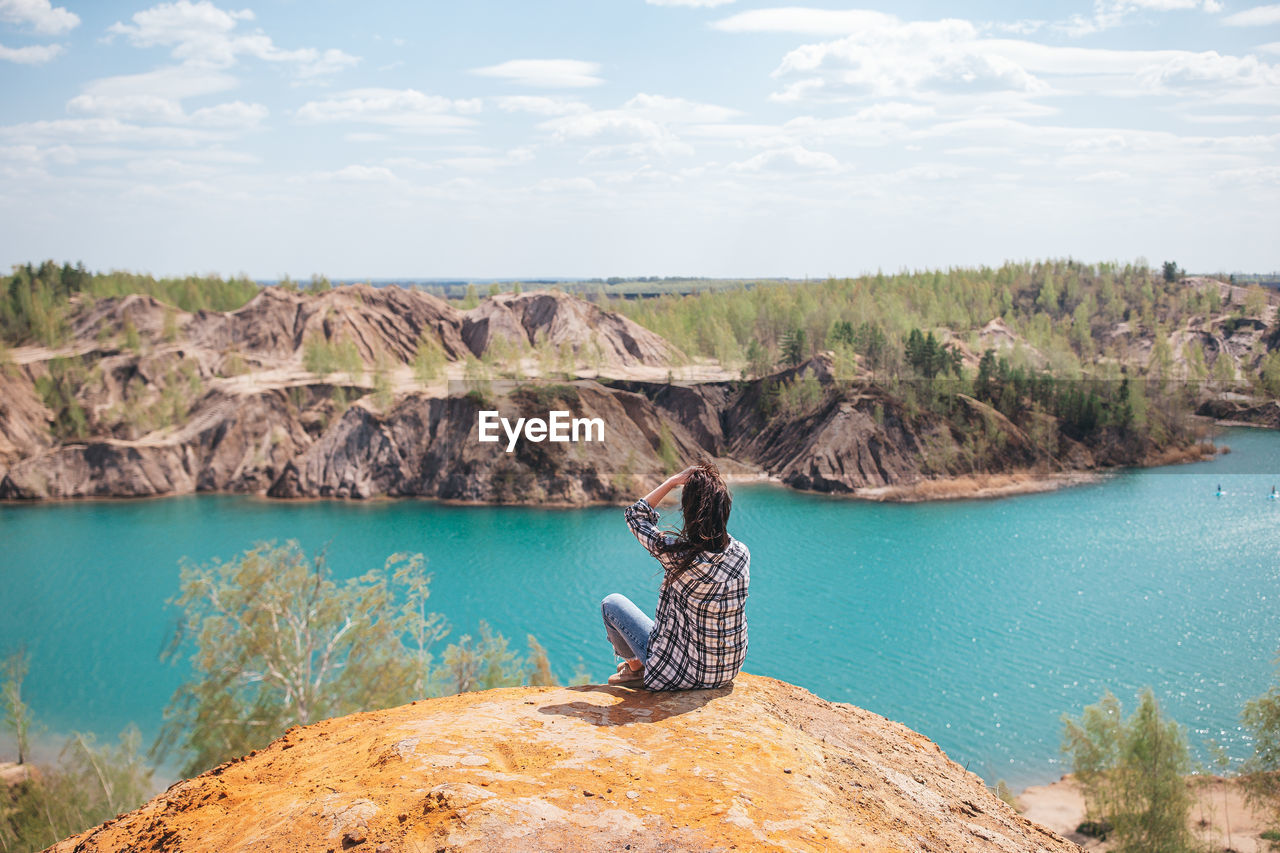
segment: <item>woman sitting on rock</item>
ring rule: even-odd
[[[625,511],[626,522],[638,540],[662,564],[664,571],[655,620],[650,619],[624,595],[611,594],[601,602],[606,632],[617,655],[625,659],[608,683],[660,690],[710,688],[728,685],[742,668],[747,648],[747,628],[744,609],[748,592],[750,555],[747,546],[730,536],[726,529],[732,498],[715,467],[708,463],[688,468],[671,477]],[[683,529],[676,534],[659,531],[656,507],[675,486],[682,486]]]

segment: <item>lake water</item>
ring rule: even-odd
[[[1280,475],[1280,433],[1240,429],[1222,436],[1235,452],[1203,464],[1122,473],[1095,485],[994,501],[885,505],[799,494],[771,486],[738,486],[730,531],[753,551],[747,671],[782,678],[832,700],[852,702],[910,726],[939,742],[949,756],[992,782],[1002,777],[1016,787],[1052,780],[1066,770],[1058,751],[1062,713],[1077,714],[1109,687],[1130,708],[1140,687],[1151,685],[1166,711],[1186,726],[1193,744],[1214,737],[1239,758],[1250,752],[1237,724],[1243,702],[1269,688],[1280,639],[1280,502],[1264,499]],[[171,499],[0,506],[0,652],[25,642],[32,656],[25,696],[50,733],[89,730],[110,738],[132,720],[151,735],[184,671],[157,659],[177,615],[165,602],[177,593],[179,560],[228,559],[258,541],[296,539],[311,551],[325,546],[336,574],[349,577],[381,564],[394,551],[421,551],[434,575],[431,605],[454,625],[453,636],[474,631],[482,618],[522,647],[526,633],[536,634],[563,679],[582,661],[598,681],[614,668],[599,620],[598,601],[609,592],[624,592],[651,612],[656,599],[656,565],[631,538],[616,507],[573,510],[449,506],[423,501],[285,503],[231,495]]]

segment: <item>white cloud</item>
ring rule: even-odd
[[[266,106],[236,101],[204,107],[188,114],[182,102],[186,99],[216,94],[236,87],[236,79],[222,71],[203,67],[182,65],[164,67],[148,72],[104,78],[90,82],[79,95],[67,103],[68,111],[125,122],[159,123],[196,126],[226,130],[247,129],[257,125],[269,115]]]
[[[893,15],[867,10],[831,10],[796,7],[755,10],[738,14],[713,23],[714,28],[729,32],[751,32],[790,33],[812,35],[837,35],[848,34],[896,23],[898,19]]]
[[[594,137],[608,132],[617,132],[636,137],[657,138],[670,134],[670,127],[724,122],[739,114],[736,110],[679,98],[641,93],[628,100],[620,109],[590,111],[567,116],[545,122],[542,126],[553,131],[561,139]]]
[[[546,116],[558,116],[586,112],[590,109],[585,103],[557,98],[538,96],[503,96],[495,99],[498,108],[505,112],[524,112]]]
[[[298,78],[305,80],[334,73],[358,63],[358,58],[336,49],[322,51],[312,48],[285,50],[275,45],[271,38],[259,31],[248,33],[235,33],[241,22],[255,20],[251,10],[227,11],[217,7],[207,0],[177,0],[171,3],[163,3],[133,14],[131,24],[117,22],[107,29],[110,34],[126,36],[136,47],[172,47],[171,56],[186,63],[216,68],[230,68],[245,54],[265,61],[291,64]]]
[[[542,123],[541,127],[552,132],[557,140],[564,142],[591,140],[601,140],[609,144],[593,147],[587,154],[588,159],[606,159],[654,156],[667,157],[693,155],[693,148],[681,140],[679,133],[695,132],[700,128],[718,125],[739,114],[736,110],[680,98],[639,93],[617,109],[591,111],[564,116]]]
[[[821,95],[826,86],[826,80],[820,77],[810,77],[787,84],[782,91],[771,93],[768,99],[780,103],[790,103],[811,100]]]
[[[755,173],[767,171],[804,172],[836,172],[841,170],[841,163],[833,156],[824,152],[816,152],[799,146],[766,150],[745,161],[734,163],[727,166],[730,171]]]
[[[1110,0],[1106,3],[1099,3],[1098,6],[1118,10],[1132,10],[1137,9],[1157,11],[1169,11],[1202,9],[1207,12],[1214,13],[1221,11],[1222,5],[1216,0]]]
[[[296,63],[295,72],[299,78],[305,80],[332,75],[346,68],[353,67],[359,63],[359,58],[338,49],[328,49],[321,52],[314,49],[307,48],[289,52],[284,58]]]
[[[186,116],[181,102],[187,98],[211,95],[234,88],[237,82],[235,78],[221,71],[191,66],[167,66],[143,73],[102,78],[85,85],[83,92],[68,102],[68,109],[73,112],[106,116],[123,120],[180,121]]]
[[[1265,26],[1280,23],[1280,4],[1271,4],[1273,5],[1258,6],[1229,15],[1222,20],[1224,24],[1232,26]]]
[[[471,127],[475,122],[466,116],[481,111],[481,102],[477,99],[452,99],[423,93],[414,89],[399,90],[375,88],[367,88],[347,91],[326,99],[308,102],[298,109],[297,118],[313,122],[354,122],[381,125],[406,131],[429,132],[449,132]]]
[[[1152,90],[1183,93],[1190,93],[1199,88],[1210,87],[1214,92],[1224,85],[1237,95],[1248,94],[1263,96],[1266,101],[1280,103],[1280,67],[1262,62],[1252,55],[1241,57],[1220,55],[1215,50],[1202,53],[1182,53],[1160,65],[1147,68],[1139,73],[1139,79]]]
[[[63,49],[60,45],[35,45],[18,48],[11,48],[0,44],[0,59],[20,64],[37,65],[50,61],[62,53]]]
[[[535,157],[534,152],[526,147],[514,148],[499,156],[470,156],[447,158],[438,161],[440,165],[446,166],[461,171],[473,173],[486,173],[493,172],[501,168],[523,164],[533,161]]]
[[[715,7],[734,2],[734,0],[645,0],[649,5],[666,6],[703,7]]]
[[[163,3],[132,15],[132,24],[117,22],[108,28],[108,33],[126,36],[137,47],[173,46],[173,57],[220,66],[234,65],[237,48],[232,32],[241,21],[254,20],[251,10],[223,11],[206,0],[193,3],[188,0],[178,0],[173,3]]]
[[[52,7],[50,0],[0,0],[0,19],[10,23],[29,26],[35,32],[46,35],[59,35],[67,32],[79,25],[81,21],[77,15],[62,7]]]
[[[400,181],[391,170],[385,167],[353,164],[331,173],[328,173],[324,176],[336,180],[363,183],[395,183]]]
[[[1100,170],[1077,177],[1075,181],[1081,183],[1102,183],[1109,184],[1124,183],[1132,180],[1132,175],[1127,172],[1116,170]]]
[[[1201,10],[1207,13],[1218,13],[1224,8],[1218,0],[1094,0],[1095,11],[1091,17],[1076,15],[1058,24],[1058,28],[1074,36],[1082,36],[1113,28],[1122,24],[1134,13],[1145,11],[1161,12]]]
[[[539,182],[532,188],[535,192],[555,194],[578,193],[596,193],[599,189],[598,185],[590,179],[585,177],[575,177],[571,178],[550,178]]]
[[[820,89],[874,97],[917,97],[934,93],[1010,91],[1024,93],[1043,93],[1049,88],[1022,65],[997,51],[989,50],[972,23],[953,19],[931,22],[901,22],[891,16],[877,16],[872,24],[840,39],[801,46],[785,55],[774,76],[803,73],[811,76],[799,88],[786,89],[779,99],[797,99]]]
[[[710,104],[691,101],[682,98],[640,93],[635,96],[624,105],[623,109],[628,112],[665,123],[694,124],[724,122],[740,114],[737,110]]]
[[[1055,46],[1025,39],[988,38],[971,22],[956,19],[906,22],[878,11],[781,8],[749,11],[717,22],[717,27],[732,32],[782,32],[836,34],[840,38],[797,46],[783,57],[773,75],[781,80],[781,88],[769,96],[775,103],[798,104],[888,98],[950,103],[953,111],[997,111],[1007,114],[1051,111],[1034,102],[1064,94],[1134,97],[1145,95],[1188,95],[1239,103],[1276,103],[1280,98],[1277,68],[1250,56],[1240,57],[1176,50],[1121,50]],[[1214,6],[1201,0],[1110,0],[1098,6],[1100,13],[1126,13],[1139,8],[1155,11],[1182,9],[1212,10]]]
[[[544,60],[511,60],[497,65],[473,69],[472,74],[499,78],[521,85],[545,88],[578,88],[595,86],[605,82],[598,76],[600,69],[599,63],[565,59]]]
[[[268,114],[268,109],[260,104],[251,104],[239,101],[234,101],[196,110],[187,118],[191,124],[203,127],[233,129],[245,129],[257,126]]]
[[[138,144],[187,146],[205,144],[220,140],[221,136],[210,130],[169,126],[145,126],[108,118],[90,118],[35,121],[0,127],[0,136],[12,137],[27,142],[47,141],[60,144],[72,139],[91,145],[115,144],[133,145]]]
[[[1269,165],[1265,166],[1228,170],[1217,173],[1216,178],[1222,181],[1236,184],[1257,185],[1280,185],[1280,166]]]

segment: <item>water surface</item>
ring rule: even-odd
[[[1131,708],[1136,691],[1147,684],[1196,743],[1213,736],[1240,758],[1250,750],[1237,725],[1242,704],[1269,687],[1280,636],[1280,503],[1264,497],[1280,476],[1280,433],[1234,429],[1224,438],[1234,452],[1209,463],[1122,473],[1097,484],[995,501],[884,505],[800,494],[769,486],[738,486],[730,531],[753,551],[747,670],[784,679],[832,700],[852,702],[918,729],[988,781],[1004,778],[1016,786],[1048,781],[1064,771],[1058,751],[1062,712],[1076,714],[1109,687]],[[519,644],[531,632],[548,648],[556,672],[567,679],[580,660],[596,680],[612,671],[612,658],[599,624],[598,602],[607,592],[622,591],[650,611],[656,601],[657,567],[628,534],[618,508],[556,509],[449,506],[427,501],[283,502],[232,496],[195,496],[170,499],[0,506],[0,651],[26,643],[32,655],[26,697],[49,731],[91,730],[109,738],[131,721],[153,734],[185,669],[158,661],[177,614],[165,601],[177,594],[179,560],[229,558],[259,541],[295,539],[311,550],[324,547],[338,576],[359,575],[397,551],[423,552],[434,575],[431,605],[450,619],[456,635],[475,632],[481,618]]]

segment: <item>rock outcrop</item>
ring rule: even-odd
[[[424,851],[712,851],[745,850],[830,851],[1079,851],[1076,845],[1021,817],[920,733],[853,706],[826,702],[798,687],[744,674],[729,689],[653,694],[605,686],[516,688],[457,695],[295,728],[266,748],[174,786],[137,810],[49,848],[54,853],[122,853],[126,851]]]
[[[588,379],[570,384],[526,386],[488,400],[471,395],[436,398],[413,395],[403,400],[384,416],[356,405],[302,455],[290,463],[269,494],[275,497],[323,497],[424,496],[466,501],[584,503],[630,499],[641,484],[665,477],[662,458],[661,411],[641,395],[608,388]],[[534,442],[521,438],[509,453],[506,434],[499,428],[497,443],[479,443],[477,425],[480,410],[495,411],[514,424],[520,418],[547,418],[550,410],[568,411],[571,418],[600,419],[603,439],[573,443]],[[687,460],[707,454],[685,430],[678,427],[669,431],[672,452]]]
[[[837,366],[829,352],[759,380],[706,379],[692,384],[662,381],[685,356],[630,320],[564,293],[498,294],[467,312],[417,289],[355,285],[314,294],[266,288],[238,311],[183,313],[150,297],[138,295],[76,303],[70,319],[75,338],[63,348],[18,347],[0,371],[0,499],[142,496],[224,491],[299,497],[423,496],[468,501],[585,503],[629,500],[640,487],[680,464],[709,456],[736,474],[766,475],[796,489],[867,496],[933,479],[1016,473],[1027,478],[1170,458],[1165,450],[1188,451],[1186,435],[1169,444],[1107,426],[1076,435],[1049,414],[1023,413],[1017,423],[956,387],[947,412],[933,404],[936,386],[878,382],[865,367]],[[553,408],[604,421],[605,442],[564,444],[521,440],[514,452],[476,440],[477,413],[494,408],[505,417],[544,417]],[[1234,333],[1205,351],[1222,358],[1241,340],[1257,342],[1261,324],[1235,323]],[[986,325],[979,339],[1008,349],[1024,347],[999,318]],[[530,375],[595,376],[597,380],[523,380]],[[1241,413],[1239,419],[1273,424],[1269,410]]]
[[[16,369],[7,370],[0,366],[0,472],[6,466],[27,457],[39,454],[51,446],[50,426],[50,413],[36,393],[33,382],[28,376]]]
[[[611,366],[667,366],[685,357],[664,339],[627,318],[567,294],[546,291],[522,294],[501,294],[490,298],[463,315],[462,338],[475,355],[482,356],[498,337],[511,344],[534,347],[544,342],[547,346],[568,350],[575,356],[588,362]]]
[[[424,337],[435,341],[449,360],[484,356],[495,344],[510,352],[543,344],[607,366],[666,366],[685,357],[662,338],[626,318],[574,296],[557,292],[507,293],[488,298],[466,312],[435,296],[419,290],[392,286],[347,285],[314,295],[267,286],[241,308],[232,312],[179,312],[149,296],[135,295],[82,304],[71,320],[75,339],[87,341],[115,339],[129,329],[141,340],[156,343],[180,337],[195,348],[236,357],[258,366],[299,356],[309,340],[352,341],[364,362],[410,363]]]
[[[1220,399],[1205,401],[1197,410],[1197,414],[1223,421],[1276,429],[1280,429],[1280,400],[1258,403]]]

